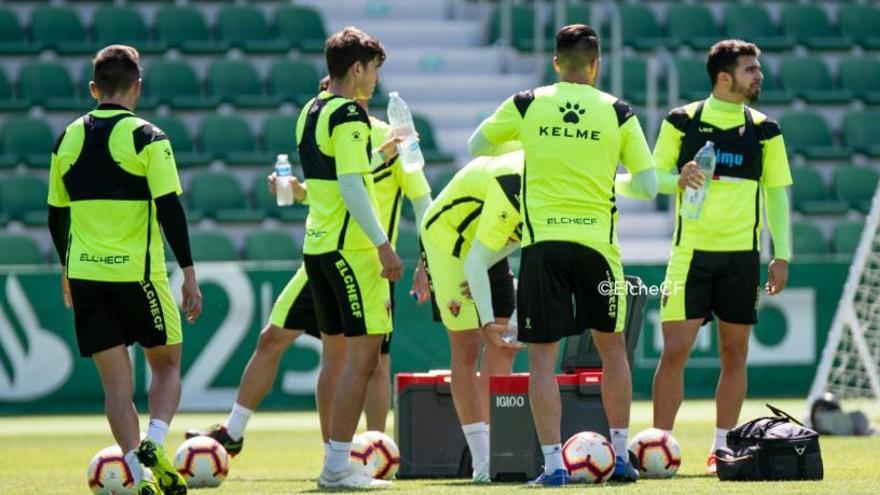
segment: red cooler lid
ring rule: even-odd
[[[398,373],[396,376],[396,386],[398,393],[403,391],[408,388],[420,385],[426,385],[433,386],[450,382],[451,372],[448,370],[432,370],[428,372],[416,373]]]
[[[495,376],[490,377],[490,395],[517,394],[527,394],[529,389],[529,373],[516,373],[511,375]],[[556,374],[557,381],[560,386],[576,386],[581,383],[580,379],[580,375],[570,374]]]

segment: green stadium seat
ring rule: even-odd
[[[877,189],[878,177],[878,172],[871,168],[854,166],[845,166],[834,169],[832,182],[835,193],[838,199],[846,202],[854,208],[866,213],[870,210],[871,201]]]
[[[743,5],[737,3],[726,7],[723,16],[725,30],[729,38],[741,39],[756,43],[764,51],[781,51],[790,50],[795,43],[790,37],[780,35],[773,23],[767,10],[759,4]]]
[[[880,60],[863,56],[857,57],[850,57],[842,59],[839,66],[839,77],[842,88],[851,91],[853,95],[870,105],[880,105]]]
[[[171,143],[176,162],[179,168],[186,168],[196,166],[204,165],[210,162],[211,156],[202,152],[196,151],[193,140],[187,128],[183,122],[173,117],[152,117],[147,119],[162,130],[168,137]]]
[[[221,101],[232,103],[239,107],[256,108],[273,108],[281,104],[281,98],[264,94],[261,81],[256,71],[252,65],[245,61],[221,60],[213,63],[209,68],[207,78],[208,93],[216,97]]]
[[[677,40],[667,38],[653,11],[649,6],[638,4],[624,4],[619,6],[623,31],[623,45],[642,51],[651,51],[658,47],[675,48],[678,44]]]
[[[141,14],[134,8],[122,6],[100,6],[95,11],[92,24],[93,35],[96,44],[102,47],[107,45],[121,43],[136,47],[140,53],[146,54],[162,53],[168,46],[164,43],[150,40],[149,31]]]
[[[164,103],[180,109],[214,109],[219,103],[219,98],[212,96],[207,96],[203,94],[197,75],[191,66],[185,62],[181,61],[160,60],[149,65],[144,78],[145,94],[159,103]]]
[[[269,93],[280,97],[283,101],[292,102],[301,107],[317,94],[321,76],[313,64],[303,61],[284,60],[277,62],[271,66],[268,79],[268,87]]]
[[[21,55],[34,54],[39,51],[39,46],[33,44],[28,41],[25,35],[25,31],[17,16],[14,11],[6,9],[0,9],[0,55]]]
[[[822,58],[809,56],[803,57],[786,57],[781,60],[780,69],[780,77],[783,88],[793,92],[796,96],[805,100],[809,103],[826,104],[847,103],[854,97],[850,91],[833,87],[831,74],[828,67]]]
[[[202,119],[200,136],[203,150],[215,158],[226,160],[229,164],[246,165],[270,165],[274,162],[274,158],[270,153],[258,152],[256,145],[256,139],[252,130],[245,119],[235,116],[207,115]]]
[[[426,163],[445,163],[454,161],[454,156],[439,149],[435,138],[433,128],[430,122],[424,117],[420,115],[413,115],[413,119],[416,130],[419,135],[420,145]],[[374,143],[374,146],[378,146],[383,143]]]
[[[589,4],[585,3],[566,3],[564,13],[565,18],[564,20],[564,24],[572,24],[579,23],[589,25],[591,25],[591,8]],[[555,43],[555,31],[554,33],[554,45]]]
[[[240,183],[233,175],[219,172],[206,172],[194,176],[189,185],[188,192],[190,207],[196,214],[217,219],[222,222],[257,222],[262,220],[265,215],[261,210],[249,208],[246,203],[246,197]]]
[[[630,103],[637,105],[643,105],[646,101],[647,71],[647,65],[644,59],[636,57],[625,57],[623,59],[623,92],[621,97]],[[602,79],[601,88],[604,91],[613,92],[611,75],[612,71],[609,63],[599,74]],[[661,85],[657,100],[661,103],[665,102],[666,97]]]
[[[46,199],[48,195],[48,186],[44,180],[35,176],[22,176],[14,175],[0,181],[0,211],[10,219],[20,221],[30,225],[44,225],[47,220],[47,210]]]
[[[511,46],[521,51],[530,51],[534,50],[534,8],[532,5],[516,4],[511,6]],[[489,28],[489,42],[493,43],[500,40],[502,36],[502,13],[500,5],[493,12]]]
[[[852,151],[849,147],[839,146],[833,143],[832,135],[827,123],[821,113],[806,111],[793,111],[785,114],[780,118],[779,123],[783,133],[785,141],[790,150],[801,154],[808,159],[831,160],[845,160],[851,157]]]
[[[397,236],[396,248],[396,252],[404,263],[417,262],[420,258],[420,251],[418,243],[418,234],[416,228],[408,223],[401,222]]]
[[[783,88],[778,78],[769,65],[763,65],[762,70],[764,75],[764,79],[762,83],[761,92],[759,102],[765,104],[776,104],[780,105],[792,103],[795,97],[793,92]]]
[[[218,14],[216,30],[219,38],[231,46],[240,48],[250,53],[283,53],[289,51],[293,45],[292,40],[276,39],[271,39],[270,33],[265,17],[259,9],[247,6],[229,6],[221,9]]]
[[[43,255],[38,243],[34,239],[27,235],[4,232],[0,232],[0,265],[41,264],[45,262]]]
[[[677,44],[685,44],[696,50],[705,51],[719,40],[719,30],[711,13],[706,7],[697,4],[691,5],[670,5],[666,10],[667,24],[670,38]]]
[[[791,4],[783,7],[781,15],[781,25],[784,32],[798,43],[814,50],[844,50],[851,47],[852,41],[841,36],[837,33],[824,9],[818,5]]]
[[[284,232],[278,231],[270,231],[256,230],[247,234],[244,240],[244,259],[252,261],[281,260],[287,261],[302,258],[302,246],[290,235]]]
[[[846,221],[835,225],[833,230],[832,241],[835,253],[846,255],[854,255],[858,247],[860,241],[864,223],[860,221]]]
[[[877,30],[880,25],[880,9],[875,5],[863,4],[859,5],[855,4],[848,5],[844,3],[839,6],[839,23],[842,34],[861,46],[865,49],[874,50],[880,50],[880,31]]]
[[[237,261],[239,258],[237,251],[230,238],[224,233],[217,231],[192,231],[190,234],[190,241],[192,257],[195,263],[205,262]],[[170,249],[165,252],[171,253]]]
[[[829,253],[830,247],[828,242],[818,227],[810,223],[800,222],[795,222],[792,228],[793,232],[793,251],[797,257],[808,256],[825,255]]]
[[[264,147],[266,151],[275,155],[282,153],[288,154],[292,163],[297,159],[296,140],[296,129],[297,117],[292,115],[269,115],[264,119],[262,127],[262,135]]]
[[[21,100],[15,97],[12,85],[3,67],[0,67],[0,112],[21,112],[29,109],[29,105],[27,101]]]
[[[154,29],[158,40],[165,43],[169,46],[178,48],[189,53],[224,53],[228,48],[228,43],[212,40],[209,28],[201,12],[198,8],[190,6],[174,6],[166,5],[160,7],[156,13]]]
[[[89,108],[90,104],[78,98],[70,75],[63,65],[50,62],[35,62],[26,64],[20,68],[18,86],[22,99],[29,101],[33,104],[42,106],[50,110],[85,110]]]
[[[706,98],[711,93],[711,85],[707,73],[705,61],[693,58],[676,58],[675,64],[679,82],[679,97],[689,101],[693,101]]]
[[[277,205],[276,198],[268,189],[266,175],[257,175],[254,179],[251,190],[255,206],[263,211],[269,216],[285,222],[292,222],[301,223],[306,220],[308,213],[308,207],[300,203],[295,203],[289,206],[281,207]]]
[[[874,158],[880,157],[880,143],[877,139],[877,134],[874,127],[880,118],[880,111],[859,111],[849,112],[844,115],[842,130],[842,137],[844,144],[853,148],[856,152],[864,154]]]
[[[793,167],[791,171],[793,180],[792,191],[794,208],[802,213],[820,215],[840,215],[846,213],[849,205],[844,201],[833,199],[824,181],[818,171],[811,167]]]
[[[48,168],[50,164],[50,154],[55,142],[55,137],[49,125],[41,119],[26,117],[6,118],[2,131],[3,152],[14,157],[17,162],[23,162],[32,167]]]
[[[305,6],[287,6],[276,10],[275,15],[275,29],[278,40],[293,40],[297,48],[306,53],[323,53],[327,35],[322,16],[316,9]]]
[[[43,48],[52,49],[63,54],[91,54],[94,50],[94,46],[87,41],[86,31],[75,9],[64,6],[40,6],[32,11],[30,26],[30,32],[34,43]]]

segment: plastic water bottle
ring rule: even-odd
[[[517,314],[517,310],[515,309],[510,318],[508,322],[508,330],[502,333],[501,337],[504,342],[508,344],[512,344],[518,341],[518,331]]]
[[[713,142],[707,141],[705,145],[695,155],[694,160],[697,164],[704,177],[702,185],[699,189],[686,188],[680,210],[681,215],[686,218],[692,220],[698,220],[702,206],[705,201],[708,194],[708,189],[713,177],[716,163],[716,153]]]
[[[287,154],[278,154],[275,165],[276,183],[276,201],[278,206],[288,206],[293,204],[293,193],[291,184],[292,172],[292,167],[289,161]]]
[[[411,172],[419,170],[424,167],[424,159],[419,144],[410,110],[404,100],[400,97],[398,92],[390,92],[387,113],[393,136],[403,138],[398,146],[398,150],[404,172]]]

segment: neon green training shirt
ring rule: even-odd
[[[760,193],[761,188],[783,187],[793,184],[783,137],[776,122],[754,109],[748,108],[756,130],[761,164],[760,174],[753,177],[741,177],[720,175],[716,164],[716,178],[710,182],[707,195],[698,218],[694,221],[677,214],[673,245],[708,251],[744,251],[760,248],[759,240],[763,224],[763,202]],[[678,163],[690,161],[693,157],[680,157],[681,146],[689,120],[693,118],[701,102],[697,101],[671,111],[662,124],[654,151],[657,168],[662,172],[678,173]],[[704,131],[711,130],[708,125],[721,130],[739,129],[740,135],[745,134],[745,107],[740,104],[727,103],[710,96],[703,105],[700,121],[708,127]],[[733,170],[749,165],[738,165],[736,159],[739,155],[731,154]],[[682,200],[682,190],[676,196],[676,212]]]
[[[399,156],[389,163],[383,163],[378,153],[373,153],[372,160],[372,173],[374,188],[374,194],[378,201],[379,213],[378,217],[380,224],[385,231],[391,245],[395,249],[399,230],[400,214],[402,203],[402,194],[411,200],[430,194],[431,189],[422,170],[406,173],[403,169]],[[391,132],[390,125],[374,117],[370,117],[372,129],[371,139],[373,146],[381,146],[387,139]]]
[[[523,246],[547,240],[571,241],[589,245],[597,243],[617,244],[616,225],[617,219],[614,186],[618,162],[622,161],[629,172],[635,174],[653,166],[653,160],[637,119],[628,103],[588,85],[561,82],[556,84],[518,93],[505,101],[480,127],[483,136],[489,143],[500,145],[510,141],[521,141],[525,156],[522,186]]]
[[[475,238],[492,250],[499,251],[511,240],[521,241],[520,194],[523,157],[521,151],[494,157],[480,157],[473,160],[458,172],[436,198],[425,214],[421,231],[442,234],[432,236],[433,240],[441,244],[441,249],[463,260]]]
[[[154,199],[172,193],[182,193],[170,141],[160,129],[120,106],[103,105],[71,123],[58,140],[52,153],[49,177],[48,204],[55,207],[69,207],[71,220],[66,265],[68,278],[114,282],[132,282],[167,279],[162,238],[156,216]]]
[[[364,183],[370,196],[374,213],[378,212],[373,189],[373,180],[369,177],[371,160],[371,131],[369,118],[364,110],[354,101],[324,91],[307,103],[301,112],[297,124],[296,139],[305,179],[308,183],[309,193],[309,212],[306,223],[306,234],[303,250],[304,254],[321,254],[344,249],[363,249],[375,247],[359,225],[351,217],[343,201],[338,182],[338,175],[359,174],[364,175]]]

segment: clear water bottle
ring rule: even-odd
[[[512,344],[518,341],[518,329],[517,314],[517,310],[515,309],[510,318],[508,322],[508,330],[503,333],[501,337],[504,342],[508,344]]]
[[[293,204],[293,193],[291,184],[292,172],[292,167],[289,161],[287,154],[278,154],[275,165],[276,183],[276,202],[278,206],[288,206]]]
[[[411,172],[419,170],[424,167],[424,159],[419,144],[410,110],[404,100],[399,96],[398,92],[390,92],[387,113],[393,136],[403,138],[398,146],[398,150],[404,172]]]
[[[702,185],[699,189],[685,188],[684,197],[680,208],[680,212],[683,217],[692,220],[698,220],[702,206],[705,201],[708,194],[708,189],[713,177],[716,163],[716,153],[713,142],[707,141],[705,145],[695,155],[694,159],[704,177]]]

